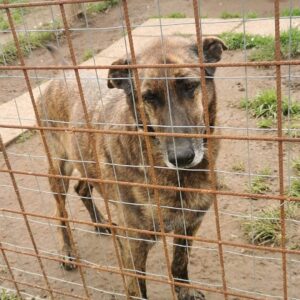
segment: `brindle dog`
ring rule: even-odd
[[[205,126],[199,68],[178,68],[167,69],[151,68],[139,70],[142,96],[149,132],[205,133]],[[140,115],[135,108],[137,104],[136,84],[130,70],[126,69],[111,69],[108,74],[108,81],[99,83],[91,79],[83,82],[84,93],[88,108],[88,114],[93,128],[99,129],[137,131],[143,129]],[[210,185],[206,139],[198,138],[175,138],[163,136],[150,137],[157,181],[160,185],[177,186],[187,187],[209,189]],[[150,171],[144,138],[134,135],[96,134],[95,138],[97,157],[100,162],[102,177],[107,179],[140,183],[149,183]],[[196,234],[205,213],[211,205],[212,195],[159,189],[159,195],[165,233],[173,231],[177,234],[192,236]],[[153,190],[138,186],[112,185],[106,184],[105,190],[118,209],[118,225],[160,232],[160,224]],[[83,177],[98,178],[94,154],[90,139],[91,135],[85,132],[77,133],[57,132],[51,131],[46,134],[51,153],[55,159],[54,170],[56,174],[69,175],[76,168]],[[40,100],[39,110],[43,126],[87,127],[76,81],[53,80]],[[137,60],[139,64],[169,64],[198,63],[198,53],[196,43],[180,36],[164,39],[163,50],[160,40],[156,40],[138,55]],[[146,273],[146,260],[149,251],[154,244],[155,236],[129,231],[117,231],[119,236],[118,241],[124,269]],[[192,244],[191,240],[174,238],[172,273],[175,281],[188,282],[188,252]],[[91,194],[93,187],[101,194],[101,188],[97,182],[79,181],[75,188],[88,211],[93,222],[106,223],[105,218],[93,203]],[[49,182],[57,204],[57,217],[65,216],[62,209],[65,205],[65,196],[69,186],[69,180],[51,177]],[[220,39],[213,37],[203,39],[204,62],[216,62],[221,59],[222,51],[227,48]],[[216,115],[216,93],[213,79],[215,68],[210,67],[205,69],[209,106],[209,124],[214,127]],[[74,268],[73,259],[74,253],[65,223],[61,222],[59,231],[62,241],[62,251],[66,258],[64,266],[67,270]],[[126,278],[128,292],[130,296],[147,298],[145,279]],[[205,299],[200,291],[176,286],[178,300]],[[218,151],[218,142],[213,138],[212,143],[215,161]],[[120,59],[112,64],[119,65],[131,64],[127,59]],[[49,47],[53,55],[57,55],[55,48]]]

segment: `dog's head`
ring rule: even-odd
[[[200,68],[155,68],[139,69],[139,75],[143,102],[148,124],[148,130],[156,132],[199,133],[205,133],[204,109],[202,102],[202,95],[200,77]],[[199,63],[197,43],[184,38],[166,38],[163,42],[157,40],[137,57],[138,64],[168,64]],[[159,142],[165,164],[169,167],[191,168],[199,164],[205,155],[205,143],[204,139],[163,137],[159,136],[154,139]],[[127,100],[133,113],[137,99],[136,86],[132,74],[133,72],[125,68],[120,69],[110,69],[108,76],[108,88],[114,88],[123,89],[127,96]],[[203,53],[205,62],[216,62],[221,59],[222,51],[227,48],[220,39],[213,37],[203,39]],[[209,67],[205,69],[206,77],[206,84],[210,117],[210,125],[214,124],[216,105],[215,89],[213,79],[215,68]],[[131,63],[126,59],[119,59],[112,65],[127,65]]]

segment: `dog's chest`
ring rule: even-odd
[[[177,193],[172,202],[169,198],[167,199],[161,195],[161,208],[156,210],[156,219],[155,217],[156,230],[160,230],[161,226],[159,219],[158,214],[161,213],[163,218],[163,224],[165,232],[178,231],[184,232],[185,228],[191,227],[200,222],[203,218],[211,203],[211,196],[209,195],[192,193],[183,193],[181,194]]]

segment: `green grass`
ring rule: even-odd
[[[299,244],[295,244],[291,246],[290,249],[293,250],[300,250],[300,245]]]
[[[117,5],[119,2],[119,0],[108,0],[98,3],[91,3],[87,5],[87,12],[90,13],[99,13],[104,12],[108,9],[112,7]]]
[[[219,37],[224,41],[227,46],[229,50],[233,50],[244,49],[245,45],[246,49],[250,49],[256,47],[261,47],[271,42],[274,42],[274,38],[270,36],[255,35],[249,34],[238,33],[230,32],[225,32],[219,35]]]
[[[224,177],[223,176],[219,176],[218,179],[217,189],[220,190],[229,190],[229,186],[228,186]]]
[[[254,241],[254,244],[260,245],[264,245],[279,246],[281,243],[281,233],[280,212],[280,208],[269,208],[263,210],[259,212],[254,220],[242,223],[242,228],[247,238],[250,242]],[[297,208],[294,204],[290,204],[285,208],[286,219],[293,219],[297,214]]]
[[[275,56],[275,52],[274,43],[273,41],[271,42],[266,44],[259,47],[253,49],[249,56],[249,60],[252,61],[269,61],[274,60]]]
[[[223,19],[239,18],[241,18],[241,15],[238,13],[232,13],[225,11],[223,12],[222,13],[220,17]]]
[[[167,15],[163,16],[154,16],[150,18],[176,18],[174,19],[179,18],[186,18],[186,15],[183,13],[178,12],[174,12]]]
[[[297,123],[297,119],[296,121],[292,122],[288,128],[284,128],[287,129],[287,135],[291,137],[296,137],[294,138],[300,137],[300,125],[299,120]]]
[[[93,51],[90,49],[86,49],[83,54],[83,61],[85,61],[93,57]]]
[[[0,293],[0,300],[22,300],[19,297],[14,294],[8,292],[4,289],[2,289]]]
[[[240,104],[241,108],[245,109],[249,109],[253,117],[260,118],[270,118],[277,119],[277,97],[275,89],[269,89],[261,92],[254,98],[248,101],[244,99]],[[300,103],[296,102],[289,104],[287,97],[283,97],[282,104],[282,112],[284,116],[290,115],[291,117],[300,115]]]
[[[281,14],[281,16],[300,16],[300,8],[294,8],[290,10],[289,8],[285,9],[284,9]]]
[[[272,172],[271,168],[267,167],[264,167],[266,168],[260,170],[258,173],[259,175],[252,178],[251,177],[251,182],[249,186],[248,184],[248,191],[253,194],[264,194],[271,191],[271,189],[269,183],[269,178],[266,176],[270,176],[272,173]],[[252,199],[257,199],[255,198],[254,198]]]
[[[11,9],[12,18],[13,18],[15,24],[17,24],[21,23],[23,14],[25,14],[29,10],[25,8],[14,8],[16,9]],[[5,30],[9,29],[9,22],[8,22],[6,13],[4,10],[0,10],[0,30]],[[11,0],[8,2],[13,3],[27,2],[29,1],[21,0]],[[4,1],[2,0],[0,0],[0,4],[2,3],[3,5]]]
[[[292,167],[293,169],[297,174],[300,173],[300,158],[296,159],[295,158],[292,162]]]
[[[280,36],[281,45],[281,49],[284,58],[293,57],[294,57],[300,54],[300,30],[297,28],[293,28],[287,31],[283,31]]]
[[[249,12],[246,14],[246,18],[249,19],[253,19],[258,18],[258,14],[257,13],[253,11],[254,12]]]
[[[290,186],[290,188],[288,194],[291,197],[300,197],[300,180],[293,180]],[[299,205],[299,202],[298,203]]]
[[[275,54],[274,45],[275,41],[273,36],[267,36],[247,34],[230,32],[225,32],[220,35],[220,37],[226,44],[230,50],[245,49],[253,49],[248,57],[252,61],[267,61],[274,60]],[[300,52],[300,29],[296,28],[293,28],[287,31],[283,31],[280,36],[281,48],[282,57],[286,59],[290,57],[292,58],[297,56]]]
[[[166,18],[186,18],[186,15],[183,13],[178,12],[174,12],[166,16]]]
[[[3,15],[0,15],[0,30],[5,30],[9,29],[9,24],[8,22]]]
[[[26,131],[19,135],[15,142],[17,144],[23,143],[25,142],[35,135],[36,131],[31,130],[27,130],[29,131]]]
[[[273,120],[271,119],[262,119],[257,122],[257,126],[260,128],[271,128],[273,124]]]
[[[44,29],[45,31],[33,32],[26,34],[19,34],[18,38],[21,50],[24,56],[28,56],[32,50],[43,46],[56,38],[55,32],[46,31],[46,30],[53,29],[51,30],[60,28],[59,21],[51,24],[46,24],[38,29]],[[18,57],[17,50],[14,41],[10,41],[3,45],[2,51],[3,55],[0,56],[0,65],[9,64],[13,63]]]
[[[280,36],[281,48],[282,57],[285,59],[295,57],[300,54],[300,30],[297,28],[293,28],[287,31],[283,31]],[[274,41],[265,44],[261,47],[256,47],[250,55],[250,60],[254,61],[271,60],[275,59],[275,54]]]
[[[254,194],[264,194],[267,192],[271,191],[270,187],[267,181],[267,179],[268,178],[264,177],[257,176],[252,179],[251,178],[251,183],[249,187],[249,191]]]
[[[12,10],[12,17],[15,25],[21,23],[23,14],[25,14],[28,10],[24,8],[16,8]],[[9,29],[9,23],[7,19],[6,13],[0,12],[0,30],[5,30]]]
[[[245,172],[246,168],[245,167],[244,162],[240,161],[241,162],[238,162],[232,166],[232,171],[237,172]]]
[[[272,171],[270,167],[266,167],[262,169],[259,171],[259,173],[260,175],[269,176],[272,174]]]
[[[242,15],[239,13],[232,13],[225,11],[223,12],[222,13],[220,17],[223,19],[242,18]],[[253,19],[258,17],[258,14],[255,12],[249,11],[251,12],[246,13],[245,16],[246,19]]]

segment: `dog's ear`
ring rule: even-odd
[[[203,39],[203,48],[204,62],[208,63],[212,63],[217,62],[221,59],[222,53],[223,51],[228,49],[224,42],[220,39],[215,37],[208,37]],[[206,72],[209,76],[213,76],[215,72],[216,67],[208,67],[207,69],[206,67]],[[191,48],[194,53],[198,56],[198,48],[197,43],[193,44]]]
[[[223,50],[227,50],[228,49],[224,42],[220,39],[215,37],[208,37],[203,40],[203,45],[204,61],[209,63],[218,62],[221,58]]]
[[[128,95],[131,91],[130,81],[131,79],[131,73],[129,69],[125,68],[121,68],[119,69],[110,69],[108,73],[108,77],[107,84],[108,88],[114,88],[123,89]],[[125,59],[120,59],[112,63],[112,65],[128,65],[130,64],[129,60]]]

